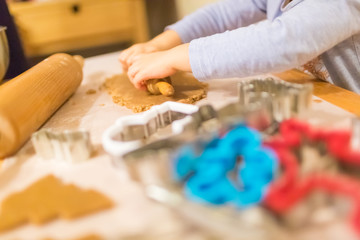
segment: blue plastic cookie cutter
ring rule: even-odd
[[[203,150],[200,154],[194,145],[187,145],[181,148],[174,160],[174,175],[176,180],[184,183],[185,196],[194,201],[208,203],[216,205],[230,203],[242,208],[259,203],[263,198],[268,185],[274,178],[278,166],[278,162],[275,154],[269,149],[261,145],[261,137],[259,132],[242,124],[241,124],[222,137],[217,137],[203,146]]]

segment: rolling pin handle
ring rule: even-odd
[[[157,95],[161,94],[165,96],[170,96],[174,95],[175,90],[171,84],[171,80],[168,76],[167,78],[161,79],[151,79],[146,82],[147,90],[152,94]]]
[[[174,89],[172,85],[170,83],[166,82],[159,82],[157,83],[156,84],[156,85],[162,95],[166,96],[170,96],[174,95]]]

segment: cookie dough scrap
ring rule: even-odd
[[[130,109],[134,112],[141,112],[150,109],[152,106],[161,104],[167,101],[174,101],[184,103],[192,104],[206,97],[208,84],[200,82],[194,78],[192,74],[183,72],[179,72],[172,76],[171,77],[172,84],[175,90],[175,94],[173,96],[167,97],[163,95],[153,95],[147,92],[136,89],[129,80],[126,74],[115,75],[107,79],[106,80],[104,85],[110,95],[112,96],[113,102]]]
[[[109,208],[113,206],[113,202],[105,196],[98,192],[93,190],[84,190],[72,184],[64,184],[58,179],[52,175],[48,175],[34,183],[21,192],[14,193],[2,201],[0,208],[0,232],[4,232],[13,228],[29,222],[37,225],[41,225],[51,220],[58,218],[62,218],[70,220],[88,214],[101,210]]]

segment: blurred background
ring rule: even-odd
[[[24,1],[6,0],[9,12],[15,25],[26,60],[30,67],[52,54],[58,52],[65,52],[71,54],[79,54],[85,57],[89,57],[110,52],[122,50],[137,42],[144,42],[162,32],[165,26],[175,22],[200,7],[217,0],[93,0],[38,0]]]

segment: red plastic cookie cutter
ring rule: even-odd
[[[353,212],[351,217],[353,226],[360,234],[360,181],[357,179],[338,174],[336,175],[324,173],[314,173],[305,177],[299,178],[299,165],[298,160],[292,150],[300,147],[305,139],[310,141],[323,142],[325,143],[329,152],[339,160],[349,163],[360,165],[360,152],[358,146],[359,123],[359,119],[353,122],[354,136],[349,132],[343,131],[328,131],[316,130],[312,128],[308,124],[292,119],[283,122],[280,127],[280,135],[270,140],[266,144],[274,149],[278,156],[279,162],[283,169],[283,174],[279,179],[271,184],[265,197],[264,204],[271,209],[276,212],[282,213],[288,210],[305,197],[315,190],[321,190],[333,194],[341,194],[347,196],[352,200],[354,205]]]
[[[293,148],[300,147],[303,141],[306,140],[313,142],[321,142],[325,144],[329,153],[340,161],[358,165],[360,165],[360,119],[354,119],[353,124],[353,131],[337,130],[331,130],[333,131],[312,128],[309,124],[293,119],[288,119],[290,120],[283,121],[280,126],[280,136],[275,137],[269,144],[274,147],[282,147]]]

